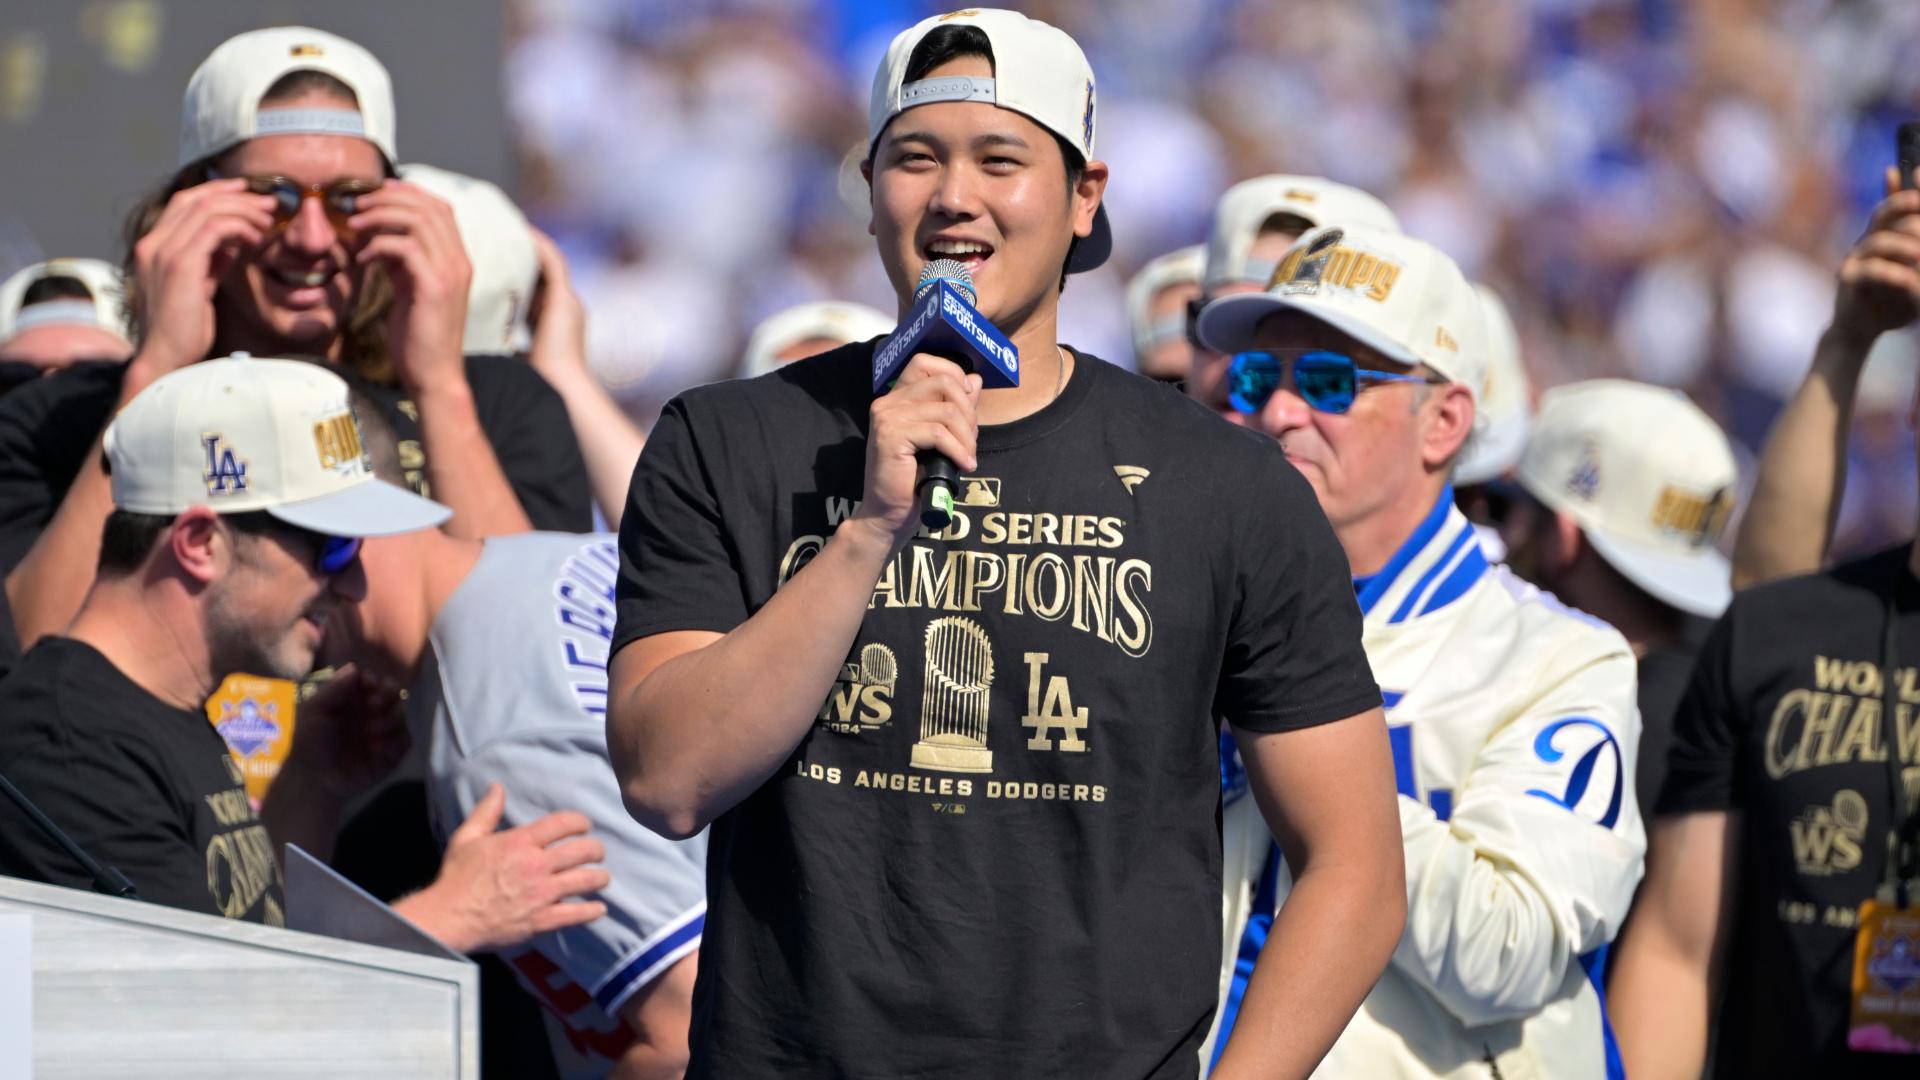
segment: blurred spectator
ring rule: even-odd
[[[1507,558],[1507,544],[1501,531],[1513,502],[1508,478],[1525,445],[1532,414],[1531,388],[1520,353],[1516,329],[1503,301],[1490,287],[1475,283],[1487,334],[1488,356],[1485,393],[1476,410],[1474,433],[1455,463],[1452,480],[1455,502],[1475,526],[1488,559],[1499,563]]]
[[[891,333],[895,324],[894,318],[866,305],[846,302],[823,301],[797,305],[770,316],[755,327],[748,341],[740,372],[741,377],[750,378],[769,372],[784,364],[818,354],[854,341],[864,341]]]
[[[1207,242],[1202,298],[1189,305],[1189,331],[1202,302],[1221,297],[1265,290],[1280,259],[1298,237],[1317,225],[1350,224],[1398,232],[1398,220],[1380,201],[1365,192],[1316,177],[1270,175],[1244,181],[1227,190],[1218,201]],[[1231,358],[1208,349],[1194,337],[1195,349],[1187,393],[1235,424],[1246,424],[1245,415],[1230,405],[1226,378]]]
[[[1135,366],[1139,373],[1160,381],[1183,384],[1190,373],[1195,349],[1187,334],[1187,308],[1200,294],[1200,281],[1205,265],[1205,245],[1192,245],[1151,260],[1136,273],[1128,285],[1127,299]]]
[[[114,503],[102,548],[99,581],[65,636],[43,638],[1,687],[0,768],[92,857],[125,873],[145,900],[277,926],[285,920],[278,849],[292,841],[325,857],[343,803],[394,766],[407,746],[397,687],[355,671],[343,673],[304,706],[294,751],[258,817],[249,802],[239,770],[199,707],[215,685],[235,670],[297,679],[311,668],[331,611],[364,596],[366,579],[357,559],[363,536],[429,529],[448,517],[448,509],[375,479],[367,464],[346,384],[309,363],[235,358],[200,363],[158,379],[120,412],[105,436]],[[599,855],[591,843],[549,853],[579,858],[564,867],[528,853],[585,826],[562,818],[494,836],[498,793],[464,825],[440,879],[396,908],[456,950],[479,949],[525,940],[528,926],[589,920],[605,910],[596,902],[563,902],[606,885],[605,871],[564,872]],[[76,887],[88,887],[89,874],[9,804],[0,809],[0,868],[9,874]]]
[[[1621,631],[1637,657],[1638,700],[1642,729],[1635,784],[1644,805],[1654,805],[1665,775],[1674,719],[1702,635],[1691,633],[1690,620],[1719,618],[1730,597],[1728,561],[1717,546],[1734,510],[1739,473],[1726,436],[1698,407],[1677,391],[1619,380],[1597,380],[1558,387],[1546,393],[1516,471],[1516,485],[1531,504],[1507,522],[1510,567],[1569,605]]]
[[[506,358],[461,358],[469,268],[447,203],[412,185],[391,179],[395,119],[387,72],[364,48],[319,30],[284,27],[240,34],[217,47],[187,84],[178,170],[129,216],[127,304],[140,348],[129,364],[84,364],[0,398],[0,560],[20,637],[27,643],[66,624],[82,598],[109,503],[94,441],[109,415],[151,381],[218,351],[322,356],[372,378],[398,430],[410,482],[455,509],[450,530],[486,536],[542,525],[583,530],[591,522],[583,469],[558,398],[527,366]]]
[[[134,351],[127,341],[119,270],[97,259],[65,258],[31,265],[0,284],[0,393],[28,379],[66,367],[83,360],[123,360]]]

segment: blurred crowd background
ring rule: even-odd
[[[1878,197],[1899,121],[1920,114],[1920,4],[1910,0],[1025,0],[1023,10],[1068,29],[1087,49],[1100,81],[1098,153],[1112,164],[1116,257],[1098,273],[1077,276],[1066,293],[1063,338],[1120,364],[1130,362],[1123,284],[1147,258],[1202,239],[1213,200],[1234,180],[1275,171],[1323,175],[1380,194],[1413,234],[1432,241],[1506,297],[1535,387],[1615,374],[1686,389],[1750,452],[1803,372],[1832,302],[1833,269]],[[395,70],[403,154],[499,181],[566,250],[589,308],[592,366],[643,426],[681,388],[734,374],[747,335],[760,318],[802,299],[843,298],[889,308],[891,295],[872,249],[859,170],[870,72],[893,31],[945,6],[944,0],[538,0],[373,8],[343,1],[341,25],[301,15],[364,41]],[[1911,408],[1917,348],[1911,334],[1888,337],[1868,369],[1837,556],[1907,535],[1916,514]],[[0,216],[0,275],[48,254],[120,254],[44,250]],[[76,3],[76,12],[145,12],[156,36],[178,4]],[[0,105],[21,78],[15,47],[0,43]],[[265,2],[234,13],[252,26],[290,15]],[[498,146],[474,146],[498,109],[506,135]],[[498,38],[498,52],[443,45],[462,38]],[[165,139],[143,176],[159,175],[170,160]],[[197,58],[213,36],[195,33],[182,54]]]

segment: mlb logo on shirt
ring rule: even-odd
[[[224,436],[217,433],[206,433],[202,438],[206,459],[204,477],[209,495],[223,495],[244,493],[248,490],[247,461],[237,457],[232,447],[226,443]]]

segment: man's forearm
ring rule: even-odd
[[[1405,894],[1397,877],[1381,880],[1366,861],[1306,868],[1293,884],[1260,953],[1232,1033],[1213,1077],[1217,1080],[1289,1078],[1309,1076],[1333,1044],[1386,967],[1405,922]]]
[[[1709,1029],[1710,987],[1706,970],[1686,960],[1648,928],[1629,924],[1608,987],[1609,1016],[1616,1032],[1627,1074],[1638,1080],[1691,1080],[1700,1076],[1705,1064]]]
[[[1829,546],[1846,480],[1846,449],[1861,366],[1872,341],[1830,326],[1820,339],[1809,373],[1778,419],[1764,449],[1756,482],[1735,541],[1732,582],[1736,589],[1820,569]]]
[[[645,443],[645,436],[587,369],[567,367],[543,374],[562,398],[584,458],[593,499],[610,529],[618,529],[635,466]]]
[[[415,391],[411,396],[417,408],[431,496],[455,511],[445,528],[453,535],[474,539],[531,531],[531,522],[511,487],[475,411],[471,389],[463,379]]]
[[[748,620],[710,644],[664,663],[634,687],[616,688],[609,715],[609,745],[629,808],[642,823],[669,836],[688,836],[751,793],[780,767],[809,729],[838,674],[864,618],[873,587],[892,552],[889,538],[856,519],[844,522],[817,555]]]

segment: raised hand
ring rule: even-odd
[[[389,180],[376,190],[358,198],[356,214],[347,221],[356,236],[355,260],[361,265],[384,264],[394,283],[395,299],[389,316],[388,335],[394,365],[403,386],[413,397],[455,381],[464,382],[463,339],[472,269],[449,203],[420,187],[400,180]]]
[[[248,192],[244,178],[211,180],[173,194],[150,230],[134,246],[134,271],[145,308],[136,363],[149,380],[207,357],[215,336],[214,295],[223,276],[244,253],[262,246],[273,232],[272,197]]]

